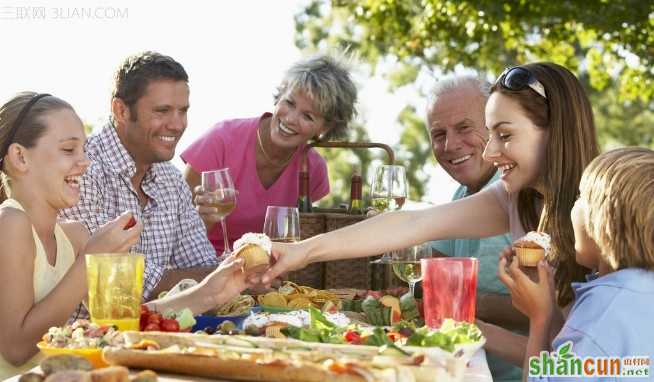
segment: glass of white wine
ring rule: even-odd
[[[405,202],[408,195],[408,186],[406,174],[406,170],[403,166],[397,165],[383,165],[376,168],[371,186],[371,205],[380,212],[393,211],[401,209]]]
[[[422,280],[423,276],[421,268],[421,259],[431,257],[431,247],[429,242],[413,246],[413,247],[395,251],[391,255],[391,262],[393,271],[398,278],[407,283],[408,283],[411,294],[413,296],[416,283]]]
[[[263,232],[274,242],[295,242],[300,240],[300,225],[299,212],[297,207],[290,207],[268,206],[266,212]]]
[[[405,167],[398,165],[382,165],[376,168],[372,182],[370,191],[371,205],[380,212],[395,211],[402,208],[408,196],[408,185]],[[384,253],[381,258],[371,263],[390,263],[392,259],[389,253]]]
[[[212,201],[208,206],[216,208],[217,212],[220,217],[222,227],[224,244],[224,253],[220,256],[228,256],[231,252],[227,233],[226,222],[226,217],[233,211],[236,206],[236,200],[238,192],[236,190],[228,168],[224,168],[218,170],[202,172],[201,176],[202,188],[212,196]]]

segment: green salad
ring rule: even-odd
[[[391,350],[407,355],[409,354],[400,346],[438,347],[450,352],[454,351],[456,345],[462,344],[475,343],[482,339],[482,335],[479,329],[473,324],[465,322],[456,322],[452,320],[445,320],[439,331],[426,327],[416,327],[414,323],[409,321],[401,321],[390,327],[363,327],[359,325],[350,325],[346,327],[339,327],[327,320],[317,308],[309,307],[310,317],[310,327],[289,326],[281,330],[286,336],[303,341],[338,344],[367,345],[380,347],[380,351]]]

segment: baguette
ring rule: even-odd
[[[329,381],[342,382],[364,382],[368,379],[354,373],[333,373],[316,364],[303,362],[288,362],[280,360],[267,362],[260,362],[245,358],[224,358],[217,354],[213,356],[208,356],[189,353],[176,353],[135,350],[120,348],[106,348],[103,353],[104,358],[109,364],[125,366],[135,368],[146,368],[166,372],[211,378],[221,378],[246,381],[313,382]]]

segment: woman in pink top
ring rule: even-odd
[[[229,167],[238,195],[237,208],[227,217],[228,239],[232,242],[247,232],[262,232],[267,205],[295,206],[298,198],[298,176],[303,149],[311,140],[325,140],[345,134],[349,123],[355,114],[357,90],[348,72],[344,66],[329,56],[320,55],[297,63],[288,70],[274,96],[274,111],[255,118],[227,120],[218,123],[184,151],[180,157],[186,162],[185,177],[192,190],[198,192],[194,199],[198,210],[207,227],[208,235],[218,254],[223,252],[224,244],[221,229],[217,223],[220,219],[214,208],[205,206],[205,198],[197,188],[201,183],[201,172]],[[329,192],[326,162],[315,150],[309,149],[307,154],[310,179],[309,193],[312,200],[319,200]]]

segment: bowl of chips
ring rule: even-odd
[[[264,311],[273,312],[283,312],[307,309],[312,306],[319,309],[332,308],[338,309],[340,305],[340,299],[334,294],[324,290],[320,290],[305,286],[301,286],[289,281],[287,281],[275,291],[271,291],[257,297],[257,301]]]

